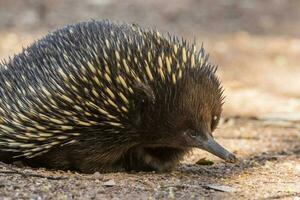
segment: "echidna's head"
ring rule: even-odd
[[[166,146],[185,149],[194,147],[203,149],[227,161],[231,162],[235,162],[235,156],[217,143],[213,138],[212,133],[217,127],[221,114],[223,101],[222,88],[219,81],[215,75],[216,68],[209,66],[186,70],[183,74],[182,78],[174,84],[170,82],[153,86],[139,85],[137,87],[140,91],[141,96],[138,101],[140,104],[140,113],[136,122],[142,135],[144,143],[150,146]]]

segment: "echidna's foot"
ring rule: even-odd
[[[131,171],[129,170],[140,171],[150,171],[165,172],[172,171],[177,165],[183,156],[186,152],[185,150],[167,147],[136,147],[129,150],[125,157],[125,161],[124,165],[126,170]]]

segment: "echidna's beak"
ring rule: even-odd
[[[213,137],[209,136],[208,139],[203,141],[203,138],[199,138],[198,142],[200,143],[198,147],[209,152],[220,158],[224,159],[226,162],[230,162],[232,163],[237,161],[237,159],[234,154],[231,153],[215,141]]]

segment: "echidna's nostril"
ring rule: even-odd
[[[228,157],[225,159],[226,162],[235,163],[237,160],[236,156],[234,154],[230,153],[226,156]]]

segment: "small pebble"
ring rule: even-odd
[[[113,180],[109,180],[105,182],[102,184],[104,186],[111,187],[116,185],[115,181]]]

